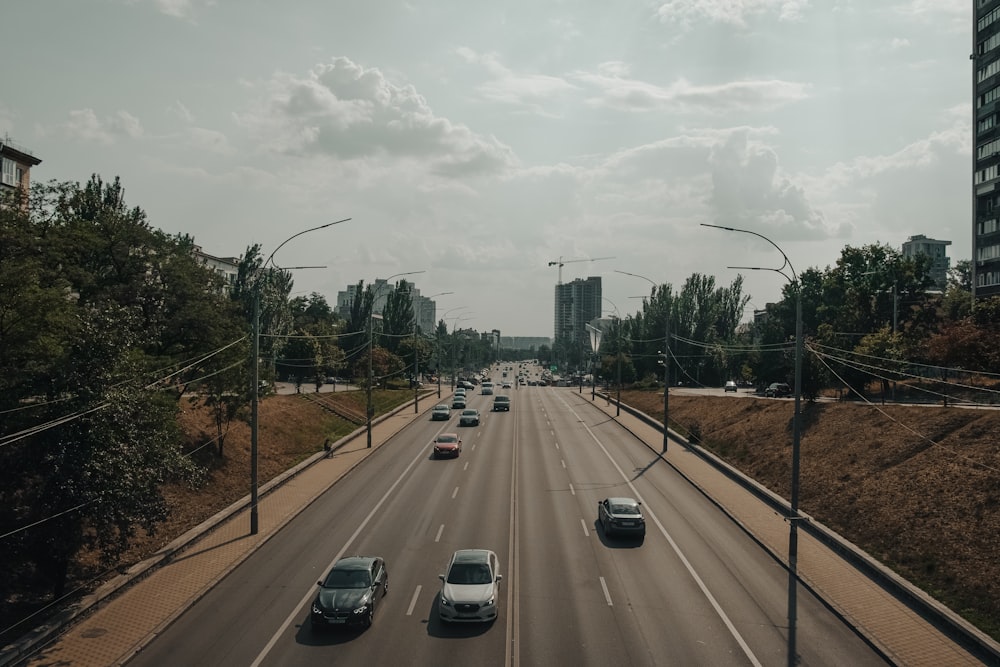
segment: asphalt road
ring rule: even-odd
[[[238,567],[135,657],[129,665],[310,665],[318,663],[436,665],[783,665],[786,648],[787,573],[721,511],[634,438],[572,389],[524,387],[507,392],[514,398],[511,412],[489,413],[490,397],[471,393],[470,405],[484,411],[481,427],[457,427],[457,413],[450,422],[418,421],[380,448]],[[390,589],[367,632],[315,632],[308,623],[308,610],[319,580],[339,556],[357,554],[383,555],[388,564]],[[438,577],[454,549],[484,547],[497,552],[503,574],[498,619],[489,625],[443,626],[437,618]],[[797,636],[802,665],[881,665],[885,662],[820,602],[800,588]],[[596,522],[597,501],[618,494],[641,499],[648,519],[646,541],[607,540]],[[460,432],[464,451],[458,460],[432,460],[429,442],[441,429]]]

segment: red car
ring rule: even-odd
[[[456,458],[461,454],[462,442],[460,438],[456,433],[445,432],[440,434],[433,440],[433,452],[434,458],[451,457]]]

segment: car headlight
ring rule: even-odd
[[[440,604],[444,606],[450,606],[450,604],[447,598],[442,595],[441,594],[440,600]]]
[[[352,612],[355,614],[361,614],[366,612],[368,608],[368,604],[362,604]]]
[[[316,603],[315,602],[312,604],[312,608],[311,610],[313,614],[322,614],[323,612],[322,608]]]
[[[491,606],[495,604],[495,598],[491,598],[485,602],[483,606]]]

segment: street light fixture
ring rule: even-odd
[[[670,380],[669,368],[671,360],[670,353],[670,321],[671,301],[668,297],[664,289],[665,313],[664,350],[663,354],[664,372],[663,411],[663,434],[662,449],[665,453],[668,448],[669,433],[668,418],[668,404]],[[655,290],[657,283],[647,277],[641,275],[618,270],[615,270],[615,272],[645,280],[651,283]]]
[[[783,263],[779,268],[756,267],[726,267],[734,269],[757,270],[769,270],[782,275],[792,286],[796,294],[795,351],[794,372],[794,398],[791,488],[789,526],[790,525],[788,567],[789,574],[788,589],[788,621],[789,627],[787,664],[792,667],[797,664],[796,633],[797,609],[797,525],[802,518],[798,513],[800,473],[802,356],[803,344],[802,287],[794,268],[784,251],[770,239],[756,232],[737,228],[701,223],[701,226],[754,235],[766,241],[776,249],[783,257]],[[785,273],[786,266],[790,270],[791,276]]]
[[[259,431],[258,424],[260,383],[259,378],[260,334],[260,282],[263,278],[262,272],[266,271],[269,264],[273,263],[274,256],[285,244],[301,235],[322,229],[351,220],[351,218],[346,218],[301,231],[289,237],[276,247],[261,266],[260,272],[254,282],[253,347],[253,366],[251,396],[251,489],[250,516],[250,535],[257,535],[259,528],[258,501],[258,441]],[[293,268],[318,268],[316,267],[289,267]],[[281,267],[274,265],[279,270],[286,270]]]
[[[420,308],[419,307],[422,301],[418,301],[418,308],[415,314],[414,321],[414,384],[414,405],[415,415],[419,412],[418,404],[419,398],[417,381],[418,375],[418,361],[419,357],[416,342],[417,330],[419,319]],[[429,300],[441,296],[455,294],[451,291],[440,292],[426,298]],[[440,368],[438,370],[438,397],[440,397]],[[438,354],[438,366],[440,367],[440,355]],[[441,352],[438,345],[438,353]]]
[[[617,326],[616,344],[617,348],[617,388],[616,411],[616,417],[620,416],[621,404],[621,390],[622,386],[621,373],[622,358],[621,347],[621,332],[622,320],[619,310],[614,302],[608,298],[602,296],[602,299],[606,301],[612,305],[614,309]]]
[[[372,448],[372,420],[374,413],[374,408],[372,400],[373,370],[373,362],[372,364],[374,338],[373,333],[374,326],[373,321],[375,317],[374,310],[374,306],[381,292],[381,288],[389,284],[392,279],[404,276],[424,273],[424,270],[399,273],[389,276],[383,284],[377,290],[373,291],[372,301],[371,305],[372,311],[369,318],[369,340],[368,363],[367,401],[366,420],[367,442],[367,448]]]

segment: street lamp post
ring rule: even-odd
[[[351,218],[346,218],[301,231],[289,237],[276,247],[261,266],[261,274],[257,275],[253,285],[254,299],[253,326],[253,363],[251,397],[251,470],[250,535],[256,535],[259,530],[258,497],[258,484],[259,395],[260,391],[259,376],[260,326],[260,282],[263,278],[262,274],[272,262],[275,255],[284,245],[301,235],[322,229],[351,220]]]
[[[421,270],[419,271],[405,272],[392,275],[387,278],[385,283],[377,290],[373,292],[371,307],[372,311],[369,318],[368,382],[367,385],[367,405],[366,416],[367,448],[372,448],[372,419],[374,414],[374,410],[372,394],[372,387],[374,379],[373,374],[373,362],[372,364],[374,338],[373,333],[374,325],[373,321],[375,317],[374,310],[374,306],[380,294],[381,288],[389,284],[392,279],[404,276],[425,273]]]
[[[438,381],[438,398],[441,398],[441,375],[440,368],[442,361],[440,354],[440,334],[438,334],[439,347],[438,362],[439,366]],[[450,309],[444,313],[440,319],[443,322],[447,323],[447,317],[450,313],[468,308],[468,306],[459,306]],[[454,369],[452,369],[452,375],[451,384],[453,390],[454,388]],[[447,327],[445,323],[445,333],[447,333]]]
[[[416,341],[417,337],[417,329],[419,318],[421,300],[418,305],[414,320],[414,401],[415,415],[419,412],[418,406],[419,398],[417,381],[418,377],[418,359],[419,359]],[[440,347],[438,344],[438,396],[440,399]],[[445,291],[426,298],[429,300],[440,296],[454,294],[450,291]]]
[[[665,453],[668,448],[669,433],[668,418],[668,404],[670,380],[669,368],[671,359],[670,356],[670,319],[671,301],[668,297],[664,289],[665,314],[664,349],[663,353],[664,375],[663,408],[663,434],[662,449]],[[646,280],[652,284],[655,290],[657,285],[653,280],[641,275],[618,270],[615,270],[615,272]]]
[[[789,527],[788,584],[788,623],[789,627],[787,661],[788,667],[794,667],[797,663],[796,631],[797,617],[797,525],[802,518],[798,512],[800,477],[801,410],[802,361],[803,343],[802,287],[794,268],[783,250],[770,239],[756,232],[748,230],[702,223],[703,226],[754,235],[772,245],[783,257],[783,263],[779,268],[756,267],[727,267],[735,269],[758,270],[769,270],[782,275],[794,287],[796,298],[793,436]],[[791,272],[791,277],[784,272],[786,265]]]

